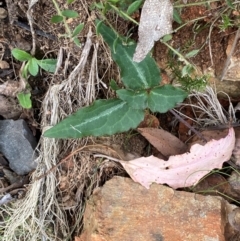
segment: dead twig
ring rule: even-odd
[[[238,39],[239,39],[240,35],[240,28],[238,28],[238,29],[235,36],[234,41],[232,45],[232,47],[225,63],[222,73],[220,80],[221,81],[223,80],[227,72],[230,62],[232,56],[236,47]]]
[[[30,28],[31,33],[32,37],[32,44],[31,55],[34,56],[36,51],[36,38],[35,31],[33,26],[32,17],[31,11],[33,6],[37,1],[34,2],[34,1],[29,0],[28,3],[28,9],[26,13],[26,14]],[[20,2],[19,5],[21,4]]]
[[[29,183],[29,180],[27,176],[22,177],[20,180],[19,180],[5,188],[1,188],[0,191],[0,193],[8,192],[8,191],[18,188],[23,187],[24,185]]]

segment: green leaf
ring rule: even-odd
[[[98,3],[94,2],[91,7],[90,10],[93,10],[94,8],[102,10],[104,9],[104,7],[103,3],[99,2],[101,3]]]
[[[129,45],[125,43],[119,38],[118,34],[101,22],[99,20],[97,23],[97,29],[107,43],[111,49],[113,59],[118,65],[121,71],[122,82],[123,82],[125,86],[129,89],[137,90],[142,89],[147,89],[159,85],[161,79],[160,75],[160,71],[156,63],[152,57],[148,54],[144,60],[139,63],[133,62],[133,56],[136,47],[136,43]]]
[[[129,15],[131,15],[136,11],[139,9],[142,4],[143,1],[142,0],[138,0],[130,4],[128,8],[126,13]]]
[[[28,53],[24,51],[17,48],[14,48],[11,52],[15,59],[16,59],[20,61],[27,61],[33,58],[32,57],[29,53]]]
[[[171,85],[163,85],[165,86],[157,87],[151,90],[149,95],[148,102],[149,109],[153,112],[157,112],[164,113],[168,111],[170,109],[174,108],[176,104],[181,102],[187,97],[187,93],[184,91],[178,88],[176,88]]]
[[[108,0],[108,2],[114,4],[115,6],[118,2],[119,4],[121,0]]]
[[[64,10],[61,12],[63,16],[70,18],[73,18],[78,17],[78,12],[77,12],[73,10],[65,9],[67,10]]]
[[[164,36],[163,35],[162,42],[167,42],[171,40],[172,38],[172,34],[168,34]]]
[[[192,65],[188,64],[189,65],[185,65],[182,69],[181,71],[182,77],[183,77],[187,75],[189,75],[194,71],[194,67]]]
[[[28,78],[28,70],[29,62],[27,62],[27,63],[24,67],[22,72],[22,76],[26,79]]]
[[[175,8],[173,11],[173,17],[174,21],[175,21],[179,24],[183,23],[182,22],[181,18],[177,10]]]
[[[38,73],[39,69],[38,62],[36,58],[33,58],[29,61],[28,70],[32,76],[36,76]]]
[[[37,60],[38,65],[43,69],[46,71],[53,73],[55,72],[56,68],[57,60],[55,59],[45,59],[41,60]]]
[[[67,4],[70,4],[74,2],[76,0],[67,0]]]
[[[115,91],[119,90],[120,88],[117,84],[115,80],[112,79],[110,82],[110,84],[109,84],[111,89]]]
[[[80,47],[81,45],[81,44],[78,38],[76,36],[73,40],[76,45]]]
[[[148,94],[146,90],[143,90],[135,92],[131,90],[121,89],[116,91],[117,94],[120,99],[127,102],[129,106],[130,106],[134,109],[141,109],[143,110],[147,108],[147,106]]]
[[[72,34],[72,37],[76,37],[83,29],[84,27],[84,23],[82,23],[78,25],[74,30]]]
[[[51,22],[54,23],[58,23],[63,21],[63,16],[58,15],[54,15],[53,17],[52,15]]]
[[[21,92],[23,93],[19,93],[17,96],[18,99],[20,104],[23,108],[29,109],[32,108],[31,95],[31,93],[25,93]]]
[[[198,49],[196,49],[191,51],[185,55],[186,58],[190,58],[196,56],[200,50]]]
[[[129,129],[137,127],[140,122],[144,119],[144,110],[135,110],[130,107],[127,103],[121,100],[117,99],[110,99],[108,100],[99,100],[95,101],[93,105],[86,107],[82,108],[74,114],[68,117],[52,128],[46,131],[44,134],[45,137],[58,138],[81,138],[81,137],[93,135],[93,136],[110,135],[120,132],[128,131]]]
[[[232,0],[226,0],[227,6],[231,8],[231,9],[235,9],[234,5],[232,4]]]

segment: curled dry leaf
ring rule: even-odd
[[[192,146],[189,153],[186,153],[181,155],[171,156],[168,161],[161,160],[153,156],[147,157],[142,157],[128,162],[120,161],[120,162],[134,181],[138,182],[148,189],[152,183],[167,184],[174,188],[187,187],[195,185],[199,180],[213,169],[222,167],[223,162],[230,160],[235,143],[235,136],[234,129],[230,128],[227,136],[219,140],[211,140],[203,146],[198,144]]]
[[[138,128],[138,131],[160,152],[165,156],[168,157],[172,155],[176,155],[185,153],[188,149],[187,145],[186,145],[176,137],[170,133],[166,131],[161,129],[151,128]]]
[[[154,42],[159,40],[163,36],[172,32],[173,7],[170,0],[146,0],[144,4],[142,9],[139,27],[138,32],[139,37],[139,41],[136,48],[133,59],[134,61],[138,62],[142,61],[154,45]]]

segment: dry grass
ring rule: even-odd
[[[220,103],[217,96],[218,94],[214,88],[209,86],[207,86],[205,90],[206,91],[199,92],[201,91],[195,91],[191,94],[189,96],[190,103],[185,104],[185,103],[181,104],[181,106],[191,106],[194,114],[194,119],[190,119],[199,127],[204,128],[207,126],[211,126],[226,125],[226,126],[231,123],[236,123],[237,121],[235,115],[235,111],[229,97],[226,93],[222,92],[221,93],[221,94],[226,96],[229,100],[229,106],[228,111],[225,110]],[[179,113],[180,114],[181,110],[181,108]]]

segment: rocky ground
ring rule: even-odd
[[[78,16],[67,20],[68,28],[73,29],[80,23],[84,23],[84,28],[78,37],[79,47],[69,38],[62,36],[67,30],[63,23],[51,23],[51,19],[57,12],[54,2],[45,0],[31,1],[2,0],[0,4],[0,148],[1,153],[0,166],[0,210],[0,240],[73,240],[77,241],[98,240],[169,240],[173,241],[202,240],[240,240],[239,201],[239,156],[238,152],[239,130],[235,129],[236,144],[234,149],[232,161],[224,164],[220,172],[213,172],[197,186],[185,188],[173,188],[169,185],[154,184],[148,189],[133,181],[123,167],[113,159],[131,160],[140,157],[156,156],[165,160],[170,156],[180,154],[170,145],[168,154],[159,151],[156,142],[160,142],[165,150],[172,141],[163,142],[163,138],[147,137],[134,130],[127,133],[106,137],[59,140],[41,137],[43,132],[80,108],[89,105],[96,99],[106,99],[114,97],[115,93],[109,86],[112,78],[121,86],[119,71],[112,59],[110,51],[100,36],[96,35],[95,19],[103,19],[102,12],[94,7],[94,0],[75,1],[70,5],[61,0],[57,1],[61,10],[69,8],[77,12]],[[181,1],[173,1],[182,22],[173,21],[173,35],[169,44],[184,56],[193,50],[198,50],[197,54],[187,60],[197,68],[196,82],[189,85],[198,85],[203,79],[217,91],[224,91],[228,96],[222,93],[217,96],[216,92],[201,96],[197,100],[196,93],[175,111],[188,117],[183,119],[200,131],[208,126],[215,134],[207,134],[208,140],[225,138],[229,127],[238,125],[240,91],[240,74],[239,58],[240,41],[238,41],[239,4],[233,2],[233,6],[227,1],[210,1],[206,5],[197,0],[191,0],[186,3]],[[162,82],[175,85],[190,83],[179,75],[184,62],[165,45],[158,40],[155,44],[152,54],[161,70]],[[146,113],[145,119],[139,127],[161,128],[174,135],[187,145],[194,143],[192,130],[176,118],[173,113],[168,112],[163,114]],[[31,54],[35,45],[34,56],[38,59],[50,58],[58,60],[54,74],[42,70],[36,75],[25,79],[22,75],[23,62],[16,60],[10,52],[16,47]],[[116,29],[121,35],[130,36],[137,41],[137,26],[130,22],[121,18],[117,12],[109,11],[106,15],[106,22]],[[32,108],[22,108],[17,98],[17,93],[31,93]],[[202,101],[206,108],[199,111],[188,104],[198,104]],[[135,21],[139,21],[141,9],[131,15]],[[218,104],[224,106],[214,110]],[[206,111],[213,114],[211,119]],[[214,128],[210,123],[214,119]],[[225,19],[228,15],[230,22]]]

